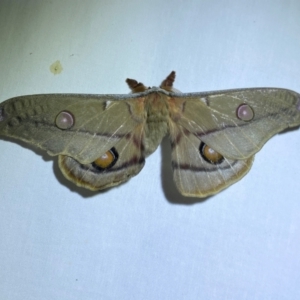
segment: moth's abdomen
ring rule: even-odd
[[[145,106],[147,114],[144,131],[145,133],[143,142],[145,147],[145,154],[148,155],[154,152],[163,139],[168,133],[168,125],[169,111],[167,103],[167,96],[163,94],[158,93],[150,94],[146,102]]]

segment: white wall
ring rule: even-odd
[[[22,143],[0,140],[0,298],[8,300],[29,299],[217,299],[227,300],[258,299],[300,299],[300,207],[299,190],[300,170],[299,165],[300,131],[295,130],[276,136],[257,154],[253,168],[243,180],[219,194],[204,201],[182,197],[177,191],[172,181],[168,140],[150,157],[141,173],[124,185],[99,194],[83,191],[65,180],[59,172],[56,160],[44,153]],[[7,0],[0,3],[0,101],[19,95],[42,93],[129,93],[124,80],[128,77],[137,79],[150,86],[158,85],[172,69],[178,72],[175,87],[184,92],[263,86],[284,87],[300,92],[300,0],[257,0],[115,1],[38,1],[34,0],[12,1]],[[60,74],[54,75],[50,70],[50,65],[59,59],[63,69]]]

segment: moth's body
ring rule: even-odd
[[[144,100],[145,114],[145,123],[143,143],[145,149],[145,153],[147,156],[155,151],[160,144],[162,140],[168,133],[169,124],[168,122],[170,117],[169,114],[170,109],[168,104],[169,98],[168,93],[164,93],[164,90],[156,88],[152,88],[154,89],[149,90],[148,95]]]
[[[153,153],[166,135],[170,137],[172,152],[172,165],[176,186],[183,195],[189,196],[204,197],[216,193],[242,178],[250,169],[256,152],[260,150],[266,141],[276,133],[286,128],[300,125],[300,95],[290,90],[270,88],[246,89],[199,93],[179,93],[173,87],[176,72],[172,72],[162,83],[159,88],[147,88],[133,79],[126,80],[133,93],[129,95],[81,95],[71,94],[35,95],[12,98],[0,104],[0,135],[8,136],[28,142],[46,150],[51,155],[58,155],[60,168],[66,177],[78,185],[94,190],[104,189],[121,183],[138,174],[144,165],[146,156]]]

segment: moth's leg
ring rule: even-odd
[[[134,93],[138,93],[146,91],[148,89],[144,84],[133,79],[126,78],[126,82],[131,90],[133,94]]]
[[[163,80],[160,86],[160,88],[161,88],[167,91],[172,92],[173,92],[177,93],[181,91],[179,91],[173,87],[173,82],[174,84],[175,78],[176,76],[175,71],[173,71],[165,78],[167,79]]]

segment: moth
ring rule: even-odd
[[[147,88],[144,84],[132,79],[125,80],[133,93],[126,95],[44,94],[15,97],[0,103],[0,135],[22,140],[45,150],[52,156],[58,155],[59,166],[65,177],[79,186],[93,190],[106,189],[126,181],[140,172],[145,163],[145,158],[156,150],[164,137],[168,135],[171,143],[173,176],[178,190],[185,196],[204,197],[214,194],[229,186],[242,178],[250,169],[255,155],[273,135],[287,128],[300,125],[300,94],[290,90],[274,88],[253,88],[194,93],[181,93],[173,88],[176,73],[172,71],[158,87]]]

